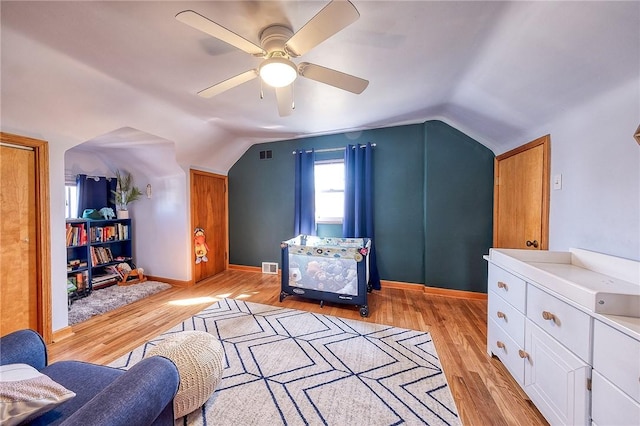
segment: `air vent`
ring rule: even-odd
[[[269,274],[278,274],[278,263],[270,262],[263,262],[262,265],[262,273]]]
[[[260,157],[260,159],[271,159],[272,157],[272,150],[268,150],[264,151],[260,151],[259,155]]]

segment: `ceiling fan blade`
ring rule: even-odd
[[[333,86],[356,94],[360,94],[367,88],[369,81],[361,78],[328,68],[306,62],[299,63],[299,74],[304,77]]]
[[[294,108],[293,91],[293,84],[283,87],[275,88],[279,115],[282,117],[287,116],[292,114]]]
[[[176,19],[196,29],[212,36],[231,45],[252,55],[259,56],[263,56],[265,53],[262,48],[250,41],[220,25],[197,13],[191,10],[186,10],[179,13],[175,16]]]
[[[346,0],[333,0],[310,20],[285,43],[285,50],[292,56],[296,57],[302,55],[357,20],[360,16],[358,11],[352,3]]]
[[[209,98],[217,95],[232,88],[249,81],[257,77],[258,75],[257,70],[250,70],[230,78],[214,85],[199,92],[198,91],[198,95],[202,97]]]

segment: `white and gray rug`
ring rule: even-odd
[[[106,288],[92,291],[90,295],[84,298],[78,299],[71,304],[68,314],[69,325],[73,325],[87,320],[93,316],[105,313],[164,290],[171,288],[172,285],[156,281],[146,281],[146,282],[125,286],[114,285]]]
[[[202,408],[176,421],[176,425],[396,425],[400,424],[461,425],[456,407],[429,333],[351,320],[231,299],[223,299],[165,333],[111,363],[113,367],[127,369],[144,357],[148,349],[174,333],[186,330],[207,331],[221,340],[225,350],[226,362],[222,380],[214,394]]]

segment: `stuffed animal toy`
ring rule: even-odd
[[[195,262],[197,264],[208,261],[207,254],[209,249],[207,243],[206,245],[206,240],[205,236],[204,229],[200,228],[195,228],[194,233],[194,246],[196,259]]]
[[[95,209],[85,209],[82,214],[82,218],[86,219],[97,220],[101,220],[103,217],[99,211]]]
[[[316,274],[318,274],[322,269],[321,264],[317,261],[311,261],[307,264],[306,273],[310,278],[311,278],[315,280],[316,278]]]
[[[100,215],[105,219],[108,220],[112,219],[116,216],[112,208],[104,207],[103,208],[99,210]]]
[[[299,286],[298,282],[302,280],[302,274],[299,265],[295,262],[291,262],[289,266],[289,285],[295,286]]]

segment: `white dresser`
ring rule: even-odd
[[[578,249],[562,252],[503,249],[491,249],[487,259],[489,263],[488,284],[488,329],[487,352],[498,357],[551,425],[640,425],[640,262],[627,260]]]

